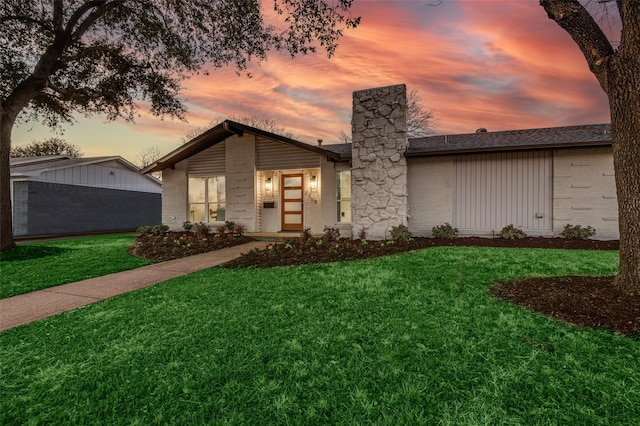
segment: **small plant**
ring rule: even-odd
[[[359,232],[358,235],[359,240],[362,241],[366,241],[366,236],[367,236],[366,232],[366,228],[364,227],[362,227]]]
[[[188,221],[184,221],[186,222],[183,222],[182,227],[185,232],[189,232],[191,231],[193,226],[192,222]]]
[[[391,232],[391,239],[395,241],[412,241],[412,235],[410,231],[407,226],[402,224],[392,227]]]
[[[165,234],[169,232],[169,225],[159,224],[161,225],[147,226],[142,226],[137,229],[137,233],[140,235],[149,235],[160,236]]]
[[[340,230],[334,227],[325,226],[324,231],[324,233],[322,239],[326,242],[333,242],[338,240],[340,236]]]
[[[189,229],[193,234],[200,237],[205,236],[210,234],[210,230],[209,226],[202,222],[197,222],[199,223],[191,224],[191,225]],[[184,223],[183,226],[184,228]]]
[[[522,239],[527,237],[527,234],[521,229],[517,228],[512,224],[511,224],[504,227],[498,234],[499,237],[505,239]]]
[[[566,239],[573,239],[586,240],[596,235],[596,230],[590,226],[583,227],[580,225],[576,225],[566,224],[562,232],[561,236]]]
[[[237,224],[233,221],[225,221],[224,224],[217,227],[216,231],[220,236],[225,237],[230,235],[237,236],[242,236],[246,229],[244,225]]]
[[[452,227],[448,222],[443,225],[432,227],[432,234],[434,238],[440,238],[449,239],[457,237],[458,233],[459,232],[457,228]]]
[[[303,230],[301,238],[302,238],[303,242],[305,242],[311,239],[312,237],[311,228],[307,227],[306,226]]]

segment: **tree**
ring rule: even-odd
[[[184,118],[185,107],[178,97],[182,80],[195,72],[231,65],[239,72],[246,71],[249,61],[265,59],[270,48],[286,51],[293,56],[313,52],[321,46],[331,57],[345,28],[355,28],[360,20],[348,16],[352,0],[274,0],[274,25],[266,24],[261,0],[216,1],[212,0],[63,0],[37,1],[2,0],[0,6],[0,139],[0,252],[14,247],[11,219],[9,159],[12,129],[17,120],[39,120],[52,127],[74,120],[74,113],[90,114],[103,113],[109,119],[133,120],[138,107],[137,100],[148,104],[152,115]]]
[[[407,97],[407,137],[412,138],[424,137],[435,133],[434,128],[436,123],[435,114],[432,110],[429,110],[424,107],[420,99],[416,90],[412,90]]]
[[[432,110],[428,110],[423,104],[416,90],[412,90],[407,97],[407,138],[416,138],[428,136],[434,134],[435,132],[434,128],[437,122],[435,114]],[[340,131],[339,139],[344,143],[351,143],[352,138],[343,130]]]
[[[573,39],[582,52],[592,73],[596,76],[602,88],[608,96],[611,116],[613,156],[619,215],[620,244],[619,261],[619,270],[614,282],[617,287],[628,292],[640,292],[640,0],[617,0],[613,5],[621,21],[620,41],[617,50],[612,46],[592,14],[578,0],[541,0],[540,3],[550,18],[563,28]],[[599,3],[610,3],[610,0],[599,0]]]
[[[25,145],[18,146],[11,148],[10,155],[13,158],[26,157],[64,155],[73,158],[78,158],[83,156],[79,146],[71,144],[59,138],[53,137],[40,142],[34,141]]]
[[[162,153],[160,149],[157,145],[153,145],[143,149],[137,154],[135,159],[136,163],[140,168],[144,168],[157,160],[162,157]],[[157,179],[162,180],[162,172],[152,172],[151,175]]]
[[[242,115],[236,114],[228,117],[226,119],[252,127],[293,139],[297,135],[283,127],[278,125],[274,119],[267,117],[255,115]],[[205,132],[225,119],[222,117],[218,117],[205,126],[199,126],[188,131],[186,135],[182,138],[181,143],[185,143]]]

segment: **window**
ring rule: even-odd
[[[351,170],[337,171],[337,222],[351,222]]]
[[[226,198],[225,193],[225,176],[214,176],[212,177],[190,177],[188,183],[189,222],[208,222],[225,221]]]

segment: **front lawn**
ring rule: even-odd
[[[616,272],[617,251],[585,251],[459,247],[438,247],[377,259],[296,267],[256,269],[209,269],[0,334],[0,417],[3,424],[387,424],[634,424],[640,416],[640,340],[602,330],[578,329],[489,296],[489,289],[493,282],[531,276],[576,275],[610,275]]]
[[[20,244],[14,249],[8,252],[0,253],[0,299],[32,291],[131,269],[150,264],[150,261],[129,255],[126,251],[128,246],[134,241],[135,234],[117,234]]]

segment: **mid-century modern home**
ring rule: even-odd
[[[505,226],[511,224],[534,236],[556,236],[568,224],[595,227],[599,239],[618,239],[617,205],[612,156],[610,126],[606,124],[491,132],[481,129],[471,134],[443,135],[406,139],[406,86],[398,85],[353,92],[352,144],[312,145],[230,121],[224,121],[144,169],[142,173],[163,171],[162,221],[178,230],[185,221],[208,223],[213,226],[228,220],[243,224],[249,233],[295,231],[308,227],[314,233],[321,233],[325,227],[337,227],[344,236],[355,236],[365,227],[368,238],[381,239],[389,237],[392,227],[403,224],[416,236],[429,236],[433,227],[449,222],[464,235],[493,236]]]
[[[14,235],[19,237],[135,230],[140,226],[161,223],[161,182],[151,176],[141,175],[138,167],[118,156],[86,158],[70,158],[66,156],[41,156],[25,158],[14,158],[10,159],[12,209]]]

